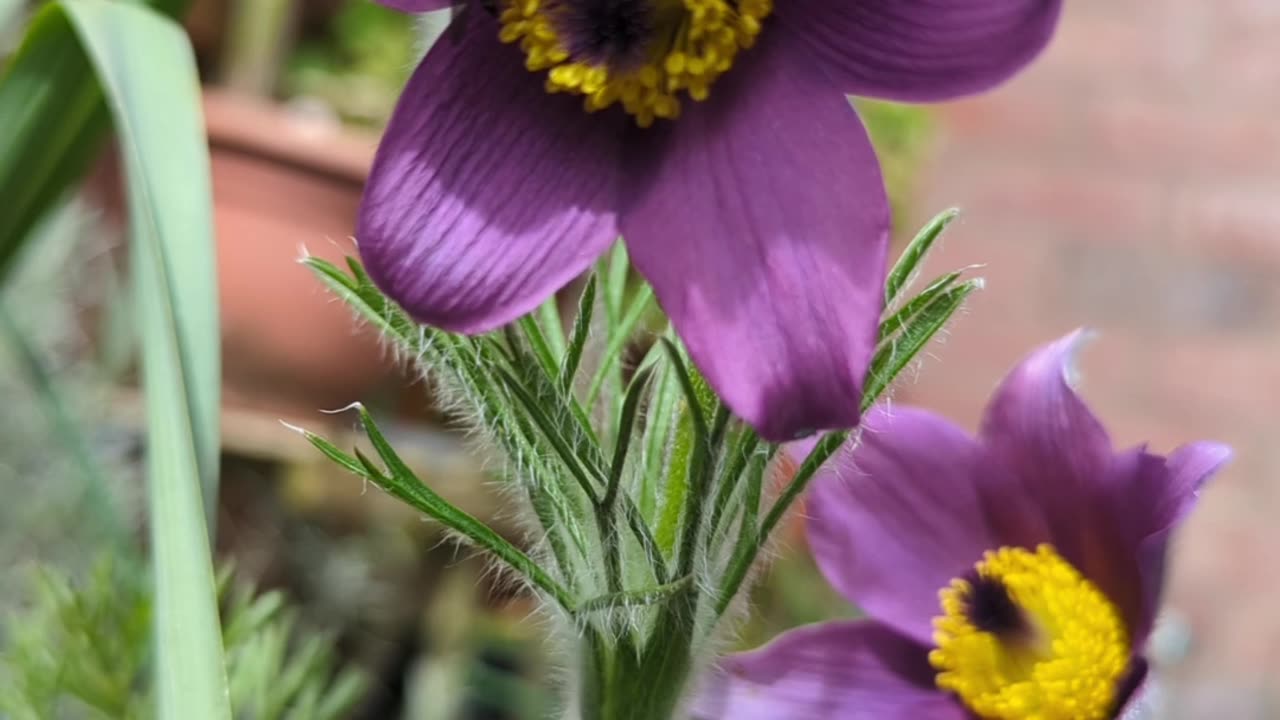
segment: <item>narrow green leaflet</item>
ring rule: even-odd
[[[567,394],[572,392],[573,384],[591,329],[591,322],[595,305],[597,281],[594,273],[589,279],[581,295],[572,335],[560,369],[559,383],[563,392]]]
[[[183,28],[142,5],[96,0],[66,0],[47,5],[35,18],[23,53],[46,43],[78,44],[95,72],[119,139],[128,182],[131,229],[131,261],[142,342],[142,367],[148,429],[151,543],[155,582],[156,691],[160,718],[194,720],[230,718],[230,712],[202,489],[211,497],[216,490],[220,377],[209,172],[196,69]],[[32,89],[40,86],[43,68],[21,61],[3,79]]]
[[[959,215],[959,210],[953,208],[938,214],[924,227],[908,245],[887,276],[885,294],[886,304],[892,306],[900,294],[910,283],[921,263],[945,230]]]
[[[874,357],[864,386],[863,407],[864,411],[877,401],[897,377],[945,325],[971,294],[983,287],[982,279],[974,279],[950,287],[944,291],[934,294],[930,302],[916,311],[907,324],[896,336],[881,344]]]
[[[363,407],[357,407],[361,423],[372,445],[385,465],[385,473],[357,450],[352,457],[323,438],[304,430],[299,430],[311,444],[339,465],[376,484],[392,495],[467,538],[477,546],[493,554],[567,609],[573,609],[572,599],[567,591],[522,551],[512,545],[483,523],[447,502],[418,479],[385,439],[372,417]]]
[[[937,297],[952,288],[957,281],[962,277],[964,271],[954,271],[937,279],[918,295],[908,301],[881,322],[879,329],[879,342],[883,342],[892,337],[913,321],[920,312],[933,304]]]

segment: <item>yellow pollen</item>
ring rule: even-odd
[[[654,35],[663,41],[651,43],[646,60],[630,68],[613,68],[572,57],[557,29],[556,17],[565,0],[508,0],[500,15],[502,26],[499,37],[503,43],[518,43],[525,54],[525,66],[532,72],[547,71],[546,88],[549,93],[565,92],[584,96],[584,108],[591,113],[618,104],[642,127],[649,127],[658,119],[676,119],[681,111],[681,93],[698,102],[709,98],[711,85],[730,68],[739,52],[752,46],[761,32],[763,21],[772,11],[772,0],[654,0],[662,14]]]
[[[1026,628],[1014,633],[994,633],[977,628],[972,619],[974,590],[971,580],[957,579],[940,591],[942,615],[934,619],[936,649],[929,654],[939,688],[953,693],[974,713],[985,720],[1105,720],[1113,710],[1116,691],[1130,658],[1127,632],[1117,610],[1105,595],[1048,545],[1041,545],[1035,551],[1006,547],[987,552],[976,566],[978,577],[1003,587]]]

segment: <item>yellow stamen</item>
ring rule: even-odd
[[[1116,691],[1129,659],[1128,634],[1114,604],[1049,545],[1042,545],[1035,551],[1007,547],[987,553],[976,566],[979,578],[1001,584],[1026,625],[1023,632],[1003,635],[977,628],[972,618],[973,583],[958,578],[940,592],[942,615],[934,619],[936,649],[928,657],[937,672],[937,687],[954,693],[973,713],[986,720],[1104,720],[1113,709]]]
[[[532,72],[548,71],[546,86],[548,93],[567,92],[584,96],[584,108],[591,113],[618,103],[643,127],[649,127],[657,118],[674,119],[681,113],[680,92],[699,102],[709,97],[711,85],[731,67],[739,51],[751,47],[761,31],[763,19],[771,13],[773,0],[665,0],[671,11],[665,13],[658,37],[671,39],[650,49],[650,57],[639,66],[616,69],[571,57],[556,29],[555,16],[560,0],[509,0],[500,16],[502,27],[499,37],[503,43],[518,43],[526,56],[525,66]]]

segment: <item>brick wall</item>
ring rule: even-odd
[[[1213,438],[1236,446],[1236,463],[1208,492],[1178,546],[1168,604],[1191,632],[1188,653],[1169,673],[1179,700],[1171,717],[1278,717],[1258,704],[1258,690],[1280,675],[1280,0],[1070,0],[1056,42],[1034,68],[998,92],[938,109],[939,137],[917,207],[931,212],[954,204],[966,210],[933,264],[938,271],[981,261],[989,285],[922,369],[918,383],[901,389],[900,398],[935,407],[972,425],[995,382],[1028,348],[1083,324],[1102,332],[1083,357],[1084,391],[1122,445],[1149,439],[1160,452],[1188,439]]]

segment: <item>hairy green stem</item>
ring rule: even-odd
[[[830,433],[821,439],[804,462],[794,478],[770,509],[758,530],[739,546],[727,570],[715,608],[717,617],[722,616],[740,589],[743,581],[777,525],[816,474],[817,470],[843,445],[850,435],[849,431]]]
[[[675,593],[661,610],[653,631],[639,648],[627,635],[612,643],[594,629],[588,628],[582,651],[581,691],[578,697],[578,710],[581,720],[670,720],[675,717],[689,681],[692,667],[692,624],[694,599],[692,591]]]

